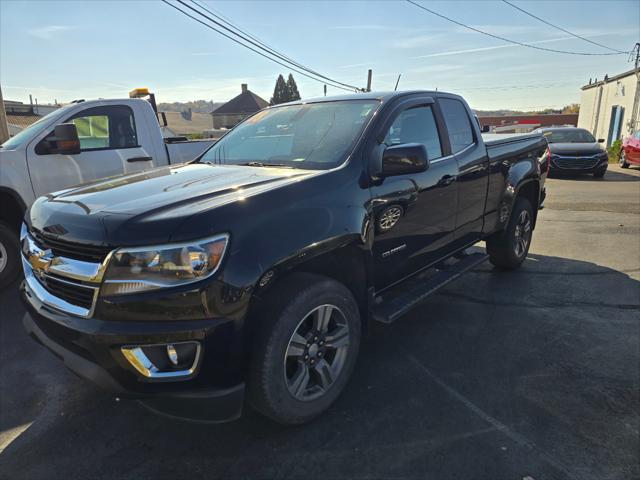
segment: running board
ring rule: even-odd
[[[483,252],[469,254],[458,260],[452,259],[425,273],[420,274],[405,281],[376,297],[372,311],[372,316],[374,320],[384,323],[391,323],[407,313],[430,295],[486,260],[489,256]]]

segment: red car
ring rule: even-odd
[[[620,155],[619,164],[622,168],[628,168],[631,164],[640,165],[640,130],[624,139],[622,150]]]

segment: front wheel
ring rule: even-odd
[[[19,248],[19,240],[17,232],[4,223],[0,222],[0,290],[5,288],[17,278],[20,272]]]
[[[619,166],[622,168],[629,168],[629,164],[626,160],[626,157],[625,152],[623,149],[620,154],[619,161]]]
[[[285,424],[300,424],[310,421],[328,408],[337,398],[344,388],[354,368],[359,349],[361,327],[358,307],[350,291],[340,283],[325,277],[309,274],[295,274],[276,285],[268,294],[270,301],[260,311],[251,362],[248,386],[248,400],[256,410],[276,421]]]
[[[506,269],[514,269],[519,267],[526,258],[531,242],[533,230],[533,211],[530,203],[525,197],[517,197],[513,208],[509,222],[504,231],[498,233],[487,239],[486,243],[489,259],[493,265]]]

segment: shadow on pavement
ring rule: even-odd
[[[22,308],[8,292],[2,293],[1,426],[3,432],[26,424],[28,428],[0,454],[0,475],[9,478],[134,478],[144,477],[277,478],[525,478],[637,478],[639,439],[639,341],[640,283],[625,273],[586,262],[532,254],[520,271],[510,273],[496,271],[488,263],[449,286],[393,325],[374,325],[362,351],[353,379],[340,399],[325,415],[308,425],[294,428],[279,426],[247,409],[240,421],[219,425],[199,425],[157,417],[132,401],[117,401],[67,372],[57,359],[25,336],[20,324]]]
[[[594,178],[592,174],[580,174],[558,173],[554,173],[550,178],[557,180],[575,180],[582,181],[605,182],[640,182],[640,176],[630,172],[636,172],[639,170],[630,168],[630,171],[626,171],[620,170],[613,171],[612,169],[608,169],[604,177],[602,178]]]

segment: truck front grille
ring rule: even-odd
[[[38,246],[44,250],[51,249],[54,255],[83,261],[101,263],[113,248],[108,247],[97,246],[74,243],[52,238],[48,236],[43,235],[39,232],[31,232]]]
[[[81,285],[77,283],[59,279],[46,275],[37,278],[45,289],[54,296],[74,305],[90,310],[92,307],[96,288],[88,287]]]

